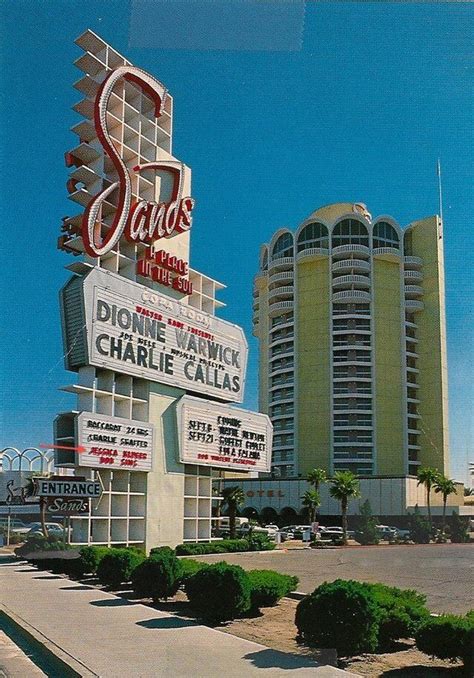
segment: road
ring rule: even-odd
[[[196,558],[208,563],[223,561],[240,565],[246,569],[270,569],[298,576],[300,581],[298,591],[309,592],[323,582],[340,578],[371,582],[380,582],[393,586],[413,589],[427,596],[427,605],[432,612],[439,613],[447,612],[462,614],[474,608],[474,589],[472,585],[474,571],[474,544],[425,545],[356,547],[347,547],[319,550],[310,549],[253,553],[222,554]]]

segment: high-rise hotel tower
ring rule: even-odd
[[[325,206],[313,212],[294,232],[280,228],[261,249],[259,273],[255,276],[253,314],[254,334],[259,340],[259,410],[269,414],[274,426],[272,469],[283,477],[305,475],[311,468],[324,467],[329,473],[345,469],[361,475],[415,475],[420,465],[430,465],[448,474],[447,380],[442,223],[437,215],[416,221],[403,230],[391,216],[372,218],[364,204],[341,203]]]

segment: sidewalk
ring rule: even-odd
[[[314,676],[318,678],[354,675],[329,666],[318,666],[308,658],[272,650],[264,646],[126,600],[57,575],[38,570],[27,565],[0,558],[0,601],[6,613],[12,616],[72,667],[82,676],[161,678],[245,678],[253,676]]]

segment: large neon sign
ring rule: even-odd
[[[140,199],[132,205],[132,182],[130,172],[114,145],[107,126],[107,114],[110,97],[115,86],[121,78],[141,88],[154,102],[154,114],[158,119],[162,114],[167,94],[166,90],[160,82],[137,67],[123,66],[112,71],[102,83],[97,93],[94,106],[94,123],[97,136],[105,152],[110,158],[118,175],[118,180],[112,183],[95,196],[88,205],[83,216],[81,233],[86,253],[93,257],[103,256],[114,248],[123,236],[129,241],[150,244],[158,239],[163,238],[189,230],[192,224],[191,212],[194,206],[194,199],[188,196],[183,197],[182,164],[176,161],[163,161],[146,163],[132,168],[137,173],[143,170],[153,170],[166,172],[172,176],[171,199],[167,202],[157,202]],[[118,190],[118,202],[113,220],[105,236],[101,237],[101,225],[100,216],[103,203],[116,190]]]

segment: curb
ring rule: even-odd
[[[45,636],[37,629],[4,605],[0,605],[0,627],[10,639],[25,652],[25,645],[30,646],[26,649],[31,651],[31,646],[50,663],[54,664],[60,671],[61,678],[99,678],[99,676],[91,670],[84,664],[66,652],[52,641]],[[36,660],[32,661],[36,664]]]
[[[310,594],[298,591],[292,591],[286,596],[284,597],[299,601],[307,597]]]

